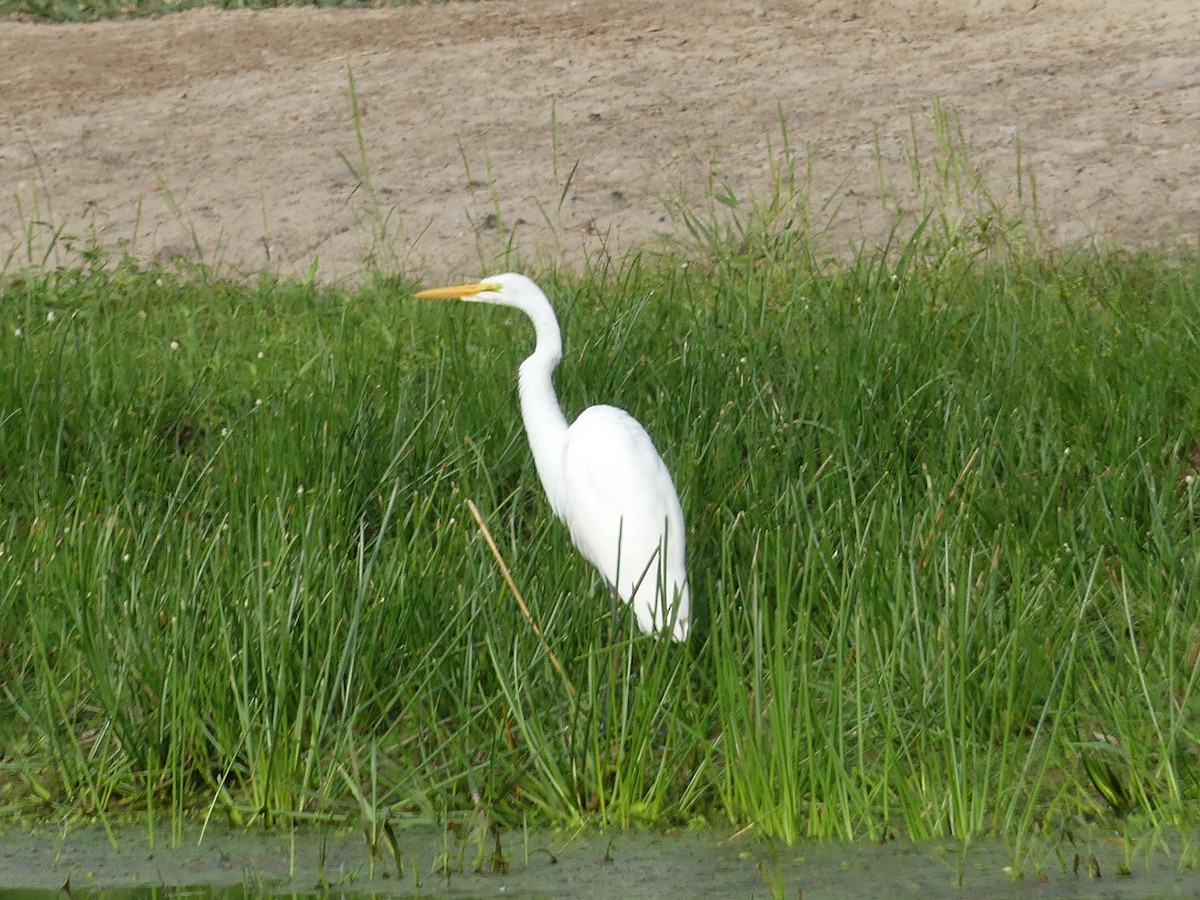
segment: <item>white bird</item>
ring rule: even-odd
[[[488,277],[479,283],[424,290],[416,298],[454,299],[508,306],[524,312],[534,324],[537,346],[519,367],[519,390],[523,421],[536,466],[552,510],[564,521],[577,548],[603,575],[610,589],[633,607],[642,633],[668,632],[675,640],[686,640],[690,628],[690,601],[686,574],[683,512],[672,478],[644,427],[625,411],[608,405],[590,406],[569,425],[556,396],[551,375],[562,357],[562,336],[554,310],[542,290],[531,279],[512,273]]]

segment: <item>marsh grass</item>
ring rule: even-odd
[[[380,864],[399,870],[406,822],[465,821],[485,862],[493,826],[535,823],[609,827],[718,824],[772,838],[1002,835],[1019,861],[1099,820],[1158,827],[1192,822],[1200,791],[1200,557],[1195,530],[1200,470],[1200,264],[1195,256],[1089,249],[1051,255],[1032,237],[1028,214],[992,199],[962,161],[952,120],[934,110],[934,197],[907,209],[886,245],[831,261],[817,248],[823,225],[806,198],[804,169],[783,139],[774,191],[764,200],[726,199],[681,221],[686,243],[670,252],[601,260],[579,273],[541,272],[566,328],[567,356],[556,380],[569,416],[594,402],[615,402],[642,419],[671,466],[687,513],[696,634],[685,646],[640,636],[549,514],[518,421],[513,376],[532,339],[524,319],[497,309],[409,302],[414,284],[377,275],[354,289],[280,280],[228,281],[198,266],[182,273],[82,250],[73,264],[10,266],[0,302],[0,469],[5,517],[0,537],[0,796],[5,816],[170,819],[228,817],[232,822],[357,821]],[[518,608],[497,556],[529,608]]]
[[[721,823],[773,837],[1006,834],[1017,847],[1053,824],[1115,815],[1156,824],[1188,822],[1197,799],[1197,419],[1197,262],[1098,252],[981,262],[964,255],[902,269],[869,254],[827,270],[753,262],[735,279],[726,265],[639,263],[547,279],[565,320],[569,351],[558,382],[568,411],[605,399],[637,412],[668,457],[687,509],[698,636],[684,647],[640,636],[628,616],[611,617],[603,588],[546,510],[516,416],[512,374],[529,341],[522,322],[495,310],[407,303],[411,284],[381,280],[350,291],[266,280],[250,285],[180,278],[127,264],[13,273],[4,284],[3,470],[6,516],[0,559],[5,804],[9,815],[226,815],[239,822],[361,816],[381,848],[391,824],[481,810],[494,820],[616,825]],[[543,644],[520,613],[464,503],[476,502],[546,638]]]

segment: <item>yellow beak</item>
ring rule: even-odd
[[[475,283],[429,289],[416,293],[414,297],[420,299],[459,299],[476,295],[483,292],[500,290],[500,286],[493,283]]]

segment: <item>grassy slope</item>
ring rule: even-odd
[[[917,242],[907,251],[828,265],[799,264],[801,253],[655,259],[543,279],[563,317],[568,351],[557,381],[569,415],[596,401],[620,404],[644,421],[673,469],[689,520],[692,581],[702,623],[686,649],[638,636],[629,619],[612,622],[601,585],[547,511],[516,415],[514,370],[532,340],[526,323],[498,309],[408,303],[409,284],[381,281],[350,291],[265,280],[248,286],[121,265],[8,275],[0,302],[0,474],[5,512],[0,547],[0,811],[5,815],[224,811],[234,817],[355,813],[430,816],[476,807],[503,821],[750,824],[769,836],[1004,833],[1019,842],[1032,826],[1118,812],[1161,823],[1189,819],[1200,800],[1200,594],[1197,590],[1200,267],[1197,260],[1102,252],[1053,261],[1033,253],[988,263]],[[464,501],[479,505],[572,686],[557,674],[506,591]]]

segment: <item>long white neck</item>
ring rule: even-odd
[[[562,517],[565,499],[558,494],[562,483],[563,456],[568,427],[568,423],[559,405],[551,376],[562,355],[561,330],[549,302],[522,308],[533,322],[536,334],[535,351],[519,367],[519,390],[523,420],[537,470],[552,509]]]

